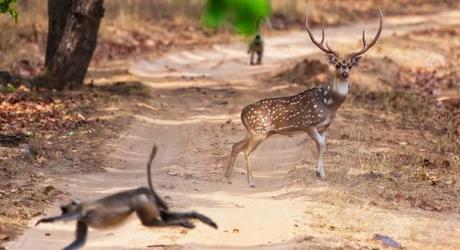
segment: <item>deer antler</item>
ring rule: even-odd
[[[373,46],[377,41],[381,33],[382,29],[383,19],[383,15],[381,10],[379,8],[379,17],[380,19],[379,24],[379,28],[373,40],[367,45],[366,39],[365,36],[365,31],[363,28],[362,39],[363,43],[363,47],[359,52],[355,52],[350,54],[350,57],[355,57],[363,54]]]
[[[321,27],[321,33],[322,35],[321,42],[318,42],[314,37],[311,31],[310,27],[308,23],[307,8],[309,7],[306,7],[305,10],[305,22],[306,30],[312,42],[320,49],[324,52],[329,54],[333,54],[338,57],[338,53],[329,47],[328,43],[326,41],[326,47],[323,46],[323,44],[325,40],[324,26]]]

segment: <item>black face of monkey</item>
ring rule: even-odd
[[[67,204],[60,207],[63,214],[69,213],[70,212],[75,211],[78,205],[78,203],[74,201],[72,201]]]
[[[351,70],[354,66],[358,65],[361,58],[360,56],[350,57],[346,57],[343,59],[338,58],[338,57],[333,54],[327,54],[328,63],[335,67],[336,71],[336,74],[340,77],[344,79],[347,79]]]

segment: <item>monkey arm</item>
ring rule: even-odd
[[[253,52],[254,52],[255,48],[255,46],[254,42],[251,42],[249,45],[247,53],[249,54]]]
[[[81,222],[83,221],[78,221],[77,223],[76,234],[76,238],[71,244],[64,248],[64,250],[75,250],[80,248],[84,245],[86,241],[88,228],[86,224],[87,223]]]
[[[80,215],[80,213],[76,212],[72,212],[70,213],[66,213],[59,216],[44,218],[40,219],[35,225],[37,225],[43,222],[44,223],[52,223],[56,221],[67,221],[79,219]]]

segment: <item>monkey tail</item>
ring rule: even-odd
[[[150,189],[150,190],[157,200],[159,205],[163,208],[163,209],[168,210],[168,207],[166,203],[155,191],[153,187],[152,179],[152,175],[151,170],[153,159],[155,158],[158,148],[156,144],[154,144],[147,164],[147,175],[148,185]]]
[[[150,153],[149,159],[147,165],[147,178],[149,187],[152,192],[153,192],[153,188],[152,177],[151,168],[154,157],[155,158],[157,151],[158,148],[156,144],[154,144],[152,148],[151,155]]]

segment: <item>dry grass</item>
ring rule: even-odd
[[[377,56],[373,57],[367,56],[352,75],[350,95],[331,130],[326,162],[337,167],[331,170],[327,181],[332,184],[330,192],[337,194],[323,198],[334,204],[341,203],[336,199],[345,199],[343,203],[356,202],[393,209],[409,206],[425,210],[460,213],[460,135],[458,131],[460,124],[459,103],[448,106],[439,103],[438,97],[459,89],[458,60],[460,45],[458,37],[459,27],[454,26],[412,33],[402,37],[391,37],[382,40],[375,49]],[[328,68],[320,63],[325,60],[319,55],[312,60],[305,60],[275,77],[274,82],[285,81],[310,86],[327,81],[331,78]],[[408,55],[426,47],[430,48],[422,60],[418,60],[416,66],[394,51],[403,48]],[[432,58],[443,58],[444,63],[432,64]],[[457,93],[455,100],[460,100],[460,93]]]
[[[200,20],[201,16],[201,12],[204,5],[205,1],[201,0],[158,0],[154,1],[146,0],[130,0],[126,1],[122,0],[105,1],[106,17],[109,19],[127,23],[139,21],[166,20],[188,19],[193,20]]]
[[[200,18],[204,0],[181,1],[167,0],[150,1],[146,0],[113,0],[105,2],[106,13],[102,23],[99,43],[94,60],[121,58],[147,51],[158,53],[163,53],[174,48],[189,48],[198,45],[202,46],[234,39],[228,27],[224,27],[217,33],[204,29],[200,23]],[[33,68],[39,69],[43,66],[44,52],[46,44],[47,19],[46,0],[40,0],[34,1],[24,0],[19,3],[19,22],[16,26],[7,15],[0,16],[0,24],[2,28],[2,36],[0,36],[0,51],[2,55],[0,62],[0,69],[7,70],[20,71],[20,60],[27,60]],[[375,8],[378,6],[383,9],[386,15],[421,13],[432,13],[434,7],[439,11],[460,6],[460,2],[447,0],[442,1],[426,0],[410,1],[406,0],[392,1],[388,0],[382,1],[373,0],[365,1],[330,1],[326,4],[321,1],[309,1],[311,6],[310,18],[313,25],[321,23],[332,25],[347,23],[368,18],[376,18]],[[301,0],[290,1],[272,0],[273,14],[272,21],[274,29],[297,29],[303,22],[303,14],[305,2]]]
[[[440,1],[434,0],[369,0],[365,1],[343,0],[332,0],[327,2],[320,0],[309,0],[309,17],[311,24],[316,25],[316,24],[335,25],[344,24],[376,17],[379,7],[387,15],[427,14],[431,14],[435,11],[441,11],[453,8],[459,8],[460,2],[453,0],[444,0]],[[293,0],[289,1],[279,0],[272,0],[273,17],[272,20],[275,28],[285,29],[288,26],[303,25],[304,19],[304,13],[307,1],[301,0]]]
[[[331,134],[331,138],[338,138],[340,143],[334,141],[330,147],[330,154],[337,154],[343,156],[338,159],[334,158],[330,160],[340,166],[338,172],[331,173],[331,181],[338,190],[346,191],[349,195],[366,203],[371,202],[385,207],[397,209],[403,205],[434,211],[460,212],[459,200],[460,190],[459,180],[460,162],[458,147],[451,141],[447,144],[450,146],[439,150],[439,142],[440,138],[428,130],[421,128],[409,128],[408,124],[421,122],[415,117],[405,117],[399,112],[388,112],[364,107],[361,102],[345,106],[342,115],[344,124],[339,124],[339,130],[347,132],[339,134]],[[348,175],[340,174],[344,171],[348,172]]]
[[[229,30],[225,28],[219,32],[210,31],[203,28],[200,23],[200,13],[204,1],[174,1],[170,0],[150,1],[128,1],[114,0],[105,2],[106,11],[101,26],[98,44],[93,60],[93,64],[98,62],[116,59],[123,59],[129,56],[133,56],[148,52],[154,56],[175,49],[184,49],[196,46],[209,46],[214,43],[235,40]],[[26,75],[35,75],[43,66],[48,24],[47,19],[46,0],[37,1],[20,1],[27,3],[27,7],[20,5],[19,10],[20,16],[18,24],[14,24],[8,16],[4,15],[0,16],[0,25],[2,29],[2,36],[0,36],[0,51],[2,55],[0,62],[0,69],[20,73],[27,71]],[[29,65],[25,66],[20,61],[27,61]]]

